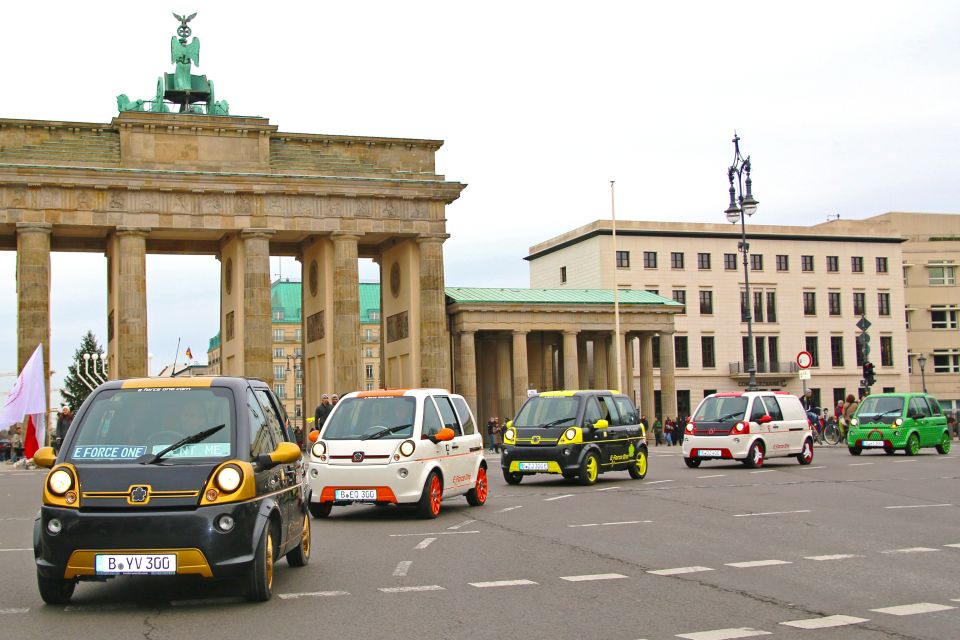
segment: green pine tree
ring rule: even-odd
[[[83,353],[96,353],[103,356],[103,349],[98,343],[91,329],[81,339],[81,345],[75,353],[72,364],[68,368],[68,373],[64,380],[64,384],[61,393],[64,403],[68,405],[72,411],[76,411],[91,392],[89,388],[78,375],[78,367],[84,371]]]

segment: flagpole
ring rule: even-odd
[[[613,286],[614,298],[615,332],[614,338],[616,358],[616,367],[617,375],[616,388],[622,391],[621,387],[623,382],[621,360],[621,343],[619,309],[619,300],[617,278],[617,254],[616,231],[615,202],[614,180],[610,180],[611,201],[612,236],[614,259]]]
[[[171,377],[175,377],[176,373],[176,362],[179,355],[179,348],[181,339],[182,338],[178,337],[178,341],[176,349],[175,358],[171,370]]]

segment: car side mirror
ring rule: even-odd
[[[300,459],[302,455],[300,448],[294,443],[288,442],[280,442],[272,453],[258,455],[256,460],[261,470],[265,470],[281,464],[288,464],[293,463]]]
[[[513,422],[512,420],[508,420],[505,426],[506,428],[510,428],[513,426]]]
[[[764,415],[759,418],[757,422],[760,424],[768,424],[768,423],[772,422],[772,417],[769,415]]]
[[[604,429],[608,428],[609,424],[608,420],[603,419],[599,419],[594,423],[593,428],[596,429]]]
[[[455,436],[455,432],[450,427],[445,427],[440,429],[434,437],[437,442],[445,442],[452,441]]]
[[[312,443],[314,443],[318,440],[319,436],[319,432],[318,430],[314,430],[310,432],[308,436],[308,440]]]
[[[33,457],[33,461],[38,467],[45,468],[52,468],[56,461],[56,453],[52,447],[44,447],[37,450]]]

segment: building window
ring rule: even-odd
[[[294,365],[295,378],[298,379],[302,379],[303,377],[302,364],[298,363]]]
[[[702,365],[703,368],[714,368],[716,365],[715,342],[715,336],[701,336],[701,343]]]
[[[368,382],[367,384],[366,382],[366,390],[369,391],[373,390],[374,386],[372,382]]]
[[[746,293],[744,290],[740,290],[740,296],[741,322],[746,322],[749,314],[749,308]]]
[[[684,252],[671,252],[671,265],[672,269],[684,269]]]
[[[274,342],[279,342],[283,341],[285,337],[283,329],[274,329],[273,336]]]
[[[855,350],[856,354],[856,366],[861,367],[865,364],[866,360],[864,356],[862,351],[863,345],[862,338],[863,334],[861,334],[856,337],[856,346]]]
[[[854,273],[863,273],[864,268],[863,263],[863,256],[851,256],[851,271]]]
[[[853,292],[853,314],[859,316],[864,316],[866,312],[865,305],[865,292]]]
[[[276,310],[278,311],[274,311],[274,320],[277,321],[282,321],[284,318],[284,312],[281,310]]]
[[[812,367],[819,367],[819,361],[818,336],[805,336],[805,350],[812,355]]]
[[[771,323],[777,322],[776,295],[776,291],[766,291],[767,309],[767,321]]]
[[[713,290],[699,290],[699,307],[701,315],[713,315]]]
[[[698,270],[711,270],[711,253],[698,253]]]
[[[302,329],[298,328],[296,328],[294,334],[294,340],[297,342],[302,342]]]
[[[826,260],[827,264],[827,272],[839,272],[839,256],[827,256]]]
[[[368,347],[365,351],[365,357],[370,358],[374,357],[373,356],[373,349]]]
[[[274,357],[277,358],[281,358],[285,357],[285,352],[283,348],[281,347],[275,347],[274,350]]]
[[[285,389],[285,385],[281,384],[275,384],[274,389],[275,395],[280,399],[284,399],[286,396]]]
[[[888,317],[890,314],[890,294],[888,293],[882,292],[878,294],[878,315],[881,316]]]
[[[651,341],[652,345],[652,364],[653,368],[660,368],[660,341],[661,339],[659,335],[654,335]]]
[[[369,317],[371,321],[377,321],[381,318],[379,312],[375,311],[370,311],[369,313]]]
[[[684,305],[686,305],[686,291],[682,289],[674,289],[672,292],[672,297],[674,301]]]
[[[675,366],[678,368],[689,368],[688,345],[688,336],[674,336],[675,348]]]
[[[928,265],[928,281],[930,286],[951,286],[955,284],[955,267],[944,265]]]
[[[955,307],[933,307],[931,310],[931,325],[933,329],[957,329],[958,325],[957,320],[957,311]]]
[[[561,284],[563,284],[567,282],[567,270],[565,266],[560,267],[560,280]]]
[[[294,356],[297,357],[302,357],[302,347],[295,347],[294,350]]]
[[[295,386],[295,396],[297,399],[301,399],[303,395],[303,384],[298,382]]]
[[[737,265],[736,254],[730,253],[724,253],[724,269],[729,271],[730,270],[737,270]]]
[[[763,254],[750,254],[750,269],[753,271],[763,271]]]
[[[365,376],[367,380],[373,379],[373,364],[366,364],[365,367]]]
[[[811,316],[816,315],[816,293],[813,291],[803,291],[803,301],[804,315]]]
[[[285,365],[274,365],[274,379],[281,379],[286,377]]]
[[[655,295],[659,295],[659,289],[653,288],[652,288],[644,290],[647,292]]]
[[[894,366],[893,349],[893,343],[892,336],[880,336],[881,366],[888,367]]]
[[[616,251],[616,266],[619,268],[630,268],[630,251]]]
[[[657,269],[657,252],[649,251],[644,251],[644,268],[651,269]]]
[[[840,292],[828,292],[828,303],[829,315],[833,316],[837,316],[841,315],[841,307]]]
[[[801,255],[801,268],[803,272],[814,272],[814,256],[810,255]]]
[[[764,295],[762,291],[753,291],[754,319],[757,322],[764,322],[764,316],[763,305]]]
[[[369,342],[373,340],[373,334],[372,329],[368,329],[370,328],[364,330],[364,341]]]
[[[888,273],[888,257],[876,257],[876,273]]]
[[[960,349],[938,349],[933,351],[933,369],[934,373],[960,373]]]
[[[777,271],[789,271],[789,257],[786,255],[776,255],[776,267]]]
[[[831,344],[831,356],[832,366],[835,368],[841,368],[844,366],[843,347],[843,340],[842,336],[831,336],[830,340]]]

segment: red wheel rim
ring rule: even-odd
[[[813,455],[812,444],[807,440],[804,444],[804,448],[803,455],[804,459],[807,463],[812,462]]]
[[[756,446],[754,457],[754,461],[756,466],[762,466],[763,462],[763,458],[764,456],[762,448]]]
[[[439,478],[437,475],[434,475],[431,481],[430,492],[430,500],[431,510],[434,515],[439,514],[440,510],[442,495]]]
[[[484,503],[487,496],[487,477],[485,468],[481,467],[479,470],[475,489],[477,498],[480,503]]]

